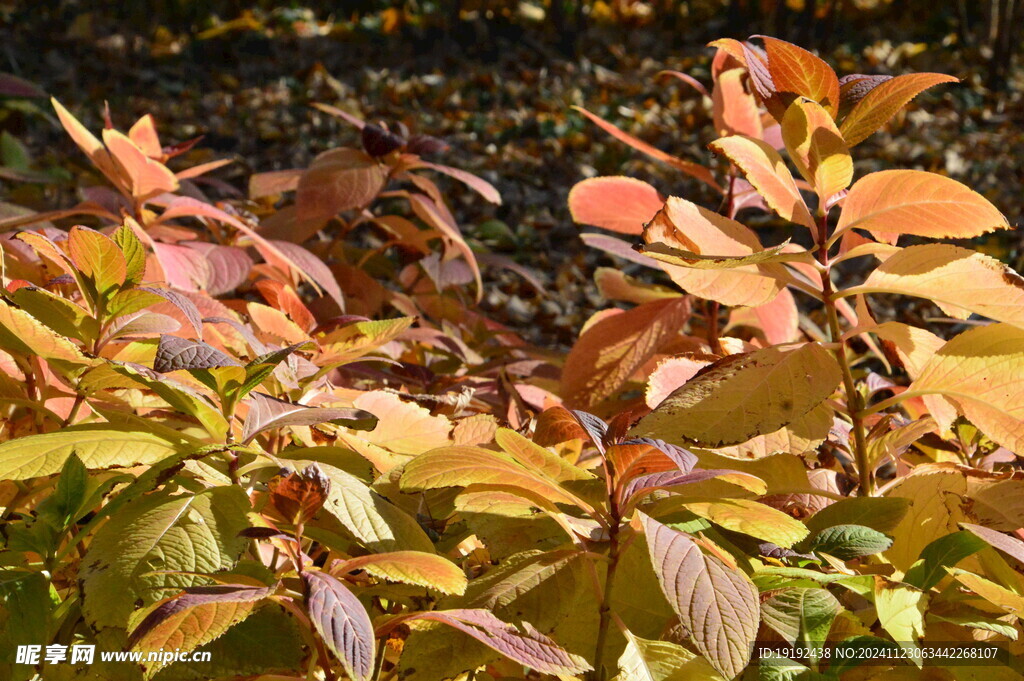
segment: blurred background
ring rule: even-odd
[[[926,92],[887,128],[856,148],[857,174],[899,165],[945,173],[971,186],[995,203],[1016,224],[1021,223],[1024,144],[1020,51],[1024,0],[343,0],[331,2],[241,2],[237,0],[37,0],[0,3],[0,180],[4,201],[41,209],[67,205],[74,199],[76,175],[89,165],[58,127],[47,97],[54,94],[92,130],[102,127],[106,102],[116,127],[126,128],[142,114],[153,113],[165,144],[204,135],[188,162],[234,158],[206,189],[217,198],[244,198],[249,173],[304,166],[325,148],[359,143],[356,130],[309,107],[323,101],[369,121],[403,122],[414,131],[442,137],[450,146],[444,161],[483,176],[501,190],[504,204],[493,207],[453,182],[448,197],[467,236],[534,269],[558,295],[551,341],[571,344],[583,320],[602,304],[589,280],[597,254],[581,245],[565,204],[568,191],[579,179],[619,173],[646,179],[665,193],[702,200],[697,184],[652,163],[591,125],[570,107],[583,106],[650,143],[684,158],[707,161],[706,144],[714,139],[708,107],[695,89],[657,74],[672,68],[709,83],[710,39],[768,34],[817,50],[839,73],[898,74],[913,70],[955,74],[963,83]],[[522,325],[535,319],[542,304],[522,297],[511,280],[497,283],[484,303]],[[1021,238],[1013,232],[978,240],[976,246],[1021,269]]]

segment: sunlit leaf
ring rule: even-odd
[[[804,179],[812,186],[818,195],[820,205],[824,205],[832,196],[848,187],[853,178],[853,162],[847,146],[829,113],[815,102],[801,98],[796,100],[789,106],[781,123],[782,136],[791,159]]]
[[[840,100],[839,81],[834,71],[822,60],[802,48],[782,40],[765,36],[758,36],[764,41],[768,63],[768,68],[776,93],[764,103],[777,119],[781,120],[786,110],[796,98],[805,97],[813,100],[819,104],[833,117],[837,114]]]
[[[829,397],[841,381],[840,370],[832,355],[818,344],[810,343],[790,348],[773,347],[751,353],[729,356],[707,367],[664,400],[651,414],[643,418],[631,431],[636,435],[660,438],[670,442],[690,441],[715,446],[741,443],[756,435],[775,431],[805,414]]]
[[[444,593],[460,595],[464,593],[468,582],[462,570],[449,560],[440,556],[416,551],[398,551],[394,552],[374,554],[348,559],[333,569],[334,574],[346,573],[361,570],[375,577],[389,581],[418,585],[435,589]]]
[[[717,501],[697,500],[682,500],[679,506],[726,529],[747,534],[783,547],[791,547],[807,535],[807,529],[803,524],[784,513],[764,504],[744,499],[722,499]]]
[[[815,224],[788,168],[779,153],[769,145],[763,141],[740,135],[735,135],[718,139],[709,145],[712,150],[723,155],[742,171],[747,180],[765,200],[772,210],[784,219],[815,230]]]
[[[922,91],[941,83],[959,82],[957,78],[943,74],[929,73],[915,73],[897,76],[880,82],[875,82],[869,91],[858,99],[853,107],[843,120],[840,129],[845,140],[850,146],[854,146],[873,133]]]
[[[646,303],[633,309],[595,323],[582,334],[567,356],[562,375],[562,392],[571,404],[581,407],[591,407],[611,396],[628,381],[634,372],[670,341],[676,337],[690,315],[690,301],[685,298],[673,298]]]
[[[899,234],[911,234],[935,238],[949,237],[958,238],[974,237],[994,230],[1011,228],[1006,218],[984,197],[957,181],[934,173],[914,170],[884,170],[866,175],[855,183],[846,197],[836,232],[840,233],[850,229],[862,229],[887,242],[894,244]]]
[[[586,179],[576,184],[569,193],[568,200],[569,209],[575,222],[594,226],[625,234],[640,234],[645,226],[662,207],[664,202],[655,188],[643,181],[628,177],[610,176]]]

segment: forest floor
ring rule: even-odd
[[[158,31],[155,39],[126,35],[94,22],[79,22],[41,35],[38,30],[5,30],[0,67],[32,81],[61,100],[93,130],[102,126],[103,102],[108,102],[115,126],[125,128],[144,113],[154,113],[164,143],[206,136],[187,162],[229,157],[237,161],[215,176],[244,193],[249,173],[305,166],[315,154],[335,146],[359,145],[354,129],[309,107],[312,102],[329,103],[366,119],[405,122],[411,129],[443,138],[451,147],[442,160],[480,175],[500,189],[504,203],[494,207],[454,182],[444,184],[463,230],[491,250],[514,257],[544,285],[542,293],[510,271],[492,272],[484,305],[489,314],[548,345],[569,346],[588,315],[607,306],[591,283],[593,267],[610,261],[584,247],[566,208],[566,195],[576,182],[595,175],[624,174],[647,180],[664,192],[713,203],[695,184],[637,154],[585,122],[571,107],[584,106],[658,147],[685,158],[712,163],[705,145],[714,139],[707,101],[677,81],[657,78],[662,69],[681,70],[707,82],[710,52],[698,39],[651,29],[607,35],[595,30],[584,37],[580,57],[569,59],[525,34],[491,35],[468,23],[459,45],[436,36],[269,37],[255,32],[227,33],[214,39],[182,41]],[[1024,215],[1024,103],[1024,76],[1017,71],[1009,91],[998,96],[983,89],[978,69],[964,55],[939,43],[897,43],[863,35],[857,46],[845,45],[826,55],[839,72],[896,73],[927,70],[953,73],[965,82],[925,95],[904,117],[854,150],[858,174],[895,166],[939,171],[968,184],[991,200],[1017,225]],[[43,168],[57,166],[85,172],[87,163],[52,121],[30,115],[14,131]],[[6,186],[6,200],[43,209],[70,204],[69,184],[40,188]],[[980,240],[977,246],[1019,268],[1024,258],[1024,238],[1015,234]]]

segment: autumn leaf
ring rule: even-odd
[[[366,610],[356,596],[338,579],[322,571],[306,571],[301,574],[307,590],[306,605],[310,620],[320,636],[342,663],[347,673],[357,681],[368,681],[372,674],[376,645],[373,625]]]
[[[958,82],[957,78],[943,74],[929,73],[912,73],[898,76],[881,81],[871,82],[872,87],[864,94],[860,95],[853,107],[841,123],[840,130],[848,145],[852,147],[865,139],[876,131],[909,102],[921,92],[938,84]]]
[[[841,381],[840,370],[832,355],[818,344],[810,343],[788,348],[774,347],[724,358],[707,367],[665,399],[651,414],[643,418],[631,431],[635,435],[660,438],[670,442],[692,442],[713,446],[741,443],[756,435],[775,431],[805,414],[829,397]]]
[[[887,170],[869,174],[856,182],[844,200],[841,217],[833,235],[839,235],[851,229],[863,229],[881,240],[894,244],[900,234],[911,234],[934,238],[965,238],[977,236],[994,230],[1011,228],[1006,219],[988,200],[959,182],[934,173],[912,170]]]
[[[812,230],[816,229],[815,224],[789,170],[779,153],[768,144],[760,140],[740,135],[735,135],[718,139],[708,146],[713,151],[723,155],[743,173],[747,180],[765,200],[772,210],[784,219],[805,226]]]
[[[764,36],[754,36],[763,39],[767,56],[767,64],[774,90],[773,94],[765,103],[770,112],[781,122],[787,108],[799,97],[805,97],[815,101],[834,118],[838,111],[840,96],[839,81],[834,71],[822,60],[806,50],[786,41]]]
[[[742,671],[750,659],[759,620],[759,607],[757,589],[743,573],[726,565],[717,557],[705,554],[687,534],[674,530],[641,513],[639,517],[646,536],[651,560],[663,591],[698,649],[723,676],[731,679]]]
[[[853,161],[847,146],[829,113],[815,102],[801,98],[794,101],[787,110],[781,123],[782,136],[791,159],[804,179],[813,187],[819,198],[819,206],[824,206],[832,196],[848,187],[853,178]]]
[[[645,224],[661,209],[664,202],[655,188],[643,181],[627,177],[597,177],[581,181],[574,186],[568,196],[569,209],[575,222],[594,226],[625,234],[640,234]]]

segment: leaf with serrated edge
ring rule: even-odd
[[[789,244],[788,240],[781,244],[743,256],[700,254],[659,243],[652,243],[640,248],[640,252],[659,261],[682,267],[707,270],[724,270],[770,262],[807,261],[811,256],[806,252],[783,252]]]
[[[673,393],[631,430],[631,434],[662,439],[680,445],[690,441],[710,446],[738,444],[760,434],[771,433],[801,417],[828,398],[841,382],[840,369],[832,355],[818,344],[808,344],[786,348],[773,347],[745,354],[729,356],[707,367]]]
[[[937,174],[923,171],[900,169],[880,171],[864,176],[855,183],[845,198],[841,215],[834,234],[840,234],[851,229],[863,229],[883,241],[894,244],[899,234],[910,234],[934,238],[969,238],[1000,229],[1011,229],[1010,225],[1004,215],[984,197],[956,180]]]
[[[837,113],[840,99],[839,94],[840,90],[837,76],[828,64],[808,51],[788,42],[765,36],[756,36],[764,40],[768,61],[768,69],[777,93],[765,104],[776,118],[780,118],[792,101],[798,97],[807,97],[817,102],[833,116]]]
[[[132,632],[128,644],[131,648],[143,651],[176,650],[188,652],[217,638],[251,614],[260,601],[271,594],[271,588],[239,585],[216,585],[189,588],[185,593],[156,604]]]
[[[625,630],[626,646],[618,660],[618,673],[612,681],[720,681],[721,677],[705,660],[675,643],[643,639]]]
[[[687,499],[680,502],[681,507],[726,529],[750,535],[773,543],[779,546],[789,548],[807,536],[807,529],[802,523],[786,514],[764,504],[744,499],[696,500],[691,501]]]
[[[630,310],[595,323],[585,330],[567,356],[563,370],[561,391],[569,405],[580,408],[588,408],[600,403],[621,388],[638,369],[678,335],[690,314],[690,301],[685,298],[673,298],[649,302]]]
[[[957,82],[957,78],[943,74],[931,73],[915,73],[894,77],[877,84],[857,102],[843,120],[840,129],[848,144],[852,147],[865,139],[887,122],[894,115],[922,91],[939,84]]]
[[[444,623],[474,638],[510,659],[544,674],[575,675],[593,669],[582,657],[567,652],[546,636],[537,631],[533,626],[526,622],[517,627],[501,620],[487,610],[473,609],[454,609],[418,613],[400,618],[404,621],[415,620],[431,620]]]
[[[99,294],[104,295],[125,283],[127,275],[127,263],[124,255],[116,243],[104,234],[82,226],[74,226],[68,234],[68,250],[72,260],[81,273],[93,281]]]
[[[129,467],[152,464],[176,453],[184,453],[187,445],[185,440],[173,441],[152,433],[143,432],[113,424],[91,424],[66,427],[54,432],[27,436],[0,443],[0,479],[21,480],[51,475],[60,471],[73,452],[89,470]]]
[[[925,632],[924,616],[927,611],[929,599],[928,594],[907,585],[891,582],[882,577],[875,576],[874,600],[880,626],[906,651],[917,651],[919,647],[918,642]],[[922,658],[911,654],[911,659],[920,667]]]
[[[784,219],[807,227],[814,230],[815,224],[788,168],[779,153],[765,142],[740,135],[735,135],[718,139],[709,145],[712,150],[725,156],[744,173],[747,180],[763,197],[772,210]]]
[[[508,488],[518,488],[556,503],[578,504],[576,498],[542,473],[528,469],[507,455],[477,447],[462,446],[440,448],[420,455],[405,465],[401,480],[402,491],[417,491],[446,487],[464,487],[475,484],[499,485]]]
[[[1006,324],[993,324],[967,330],[949,341],[925,364],[919,376],[911,385],[910,391],[941,394],[957,403],[967,419],[993,440],[1013,451],[1024,451],[1024,392],[1019,388],[1024,382],[1024,329]]]
[[[730,679],[738,675],[747,665],[751,656],[759,620],[759,605],[757,589],[745,574],[728,566],[716,557],[703,554],[697,544],[686,534],[672,529],[639,512],[648,545],[651,560],[663,591],[692,638],[696,647],[723,676]]]
[[[317,571],[306,571],[302,576],[307,588],[307,610],[309,617],[320,636],[341,662],[349,676],[358,681],[368,681],[372,675],[376,645],[373,625],[366,610],[355,595],[340,581],[328,574]]]
[[[468,582],[462,570],[452,562],[440,556],[416,551],[399,551],[387,553],[375,554],[345,560],[332,570],[335,574],[363,570],[375,577],[389,581],[399,582],[427,587],[449,594],[462,595],[465,591]]]
[[[748,257],[764,251],[755,233],[742,224],[677,197],[670,197],[663,208],[645,228],[643,235],[645,243],[699,254],[710,254],[717,257]],[[771,301],[785,286],[783,282],[787,277],[785,269],[777,263],[750,264],[727,270],[697,270],[689,263],[684,267],[667,263],[658,263],[649,256],[640,256],[664,270],[675,283],[689,293],[727,305],[760,305]]]
[[[568,480],[592,480],[596,477],[591,473],[570,463],[561,457],[513,430],[508,428],[498,428],[493,439],[503,450],[523,465],[538,471],[556,481],[561,482]]]
[[[94,536],[82,563],[83,614],[93,627],[124,627],[137,604],[148,605],[206,579],[194,573],[211,573],[231,568],[249,541],[237,536],[248,524],[249,501],[241,487],[216,487],[199,494],[170,497],[160,494],[143,497],[120,508]],[[171,575],[160,571],[175,571]]]
[[[640,234],[645,224],[661,209],[664,202],[654,187],[643,181],[627,177],[612,176],[591,178],[577,183],[570,192],[568,198],[569,210],[575,222],[598,227],[625,234]]]
[[[795,587],[782,590],[763,603],[761,607],[762,617],[765,624],[777,632],[791,645],[819,646],[825,641],[834,619],[842,608],[836,598],[827,590],[820,588]]]

